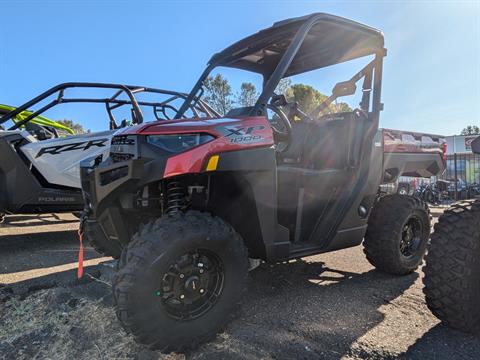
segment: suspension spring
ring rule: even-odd
[[[179,212],[183,210],[186,204],[185,193],[184,189],[179,181],[172,180],[167,182],[166,187],[166,207],[165,212],[168,214],[174,214]]]

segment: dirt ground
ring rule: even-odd
[[[480,338],[462,334],[445,327],[427,310],[422,292],[421,271],[405,277],[395,277],[376,272],[365,259],[361,246],[275,266],[263,265],[252,272],[248,291],[237,317],[215,340],[190,353],[165,355],[151,351],[137,344],[120,327],[113,310],[109,284],[114,264],[107,258],[101,258],[91,249],[87,249],[87,274],[80,282],[75,279],[78,243],[76,236],[77,221],[72,215],[49,215],[45,216],[10,216],[0,228],[0,359],[264,359],[377,359],[394,358],[417,359],[480,359]]]

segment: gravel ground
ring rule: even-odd
[[[427,309],[423,297],[420,271],[405,277],[395,277],[376,272],[365,259],[361,247],[325,254],[274,266],[264,264],[252,272],[248,291],[237,317],[215,340],[190,353],[165,355],[148,350],[134,342],[119,326],[113,310],[109,284],[113,263],[107,258],[101,258],[91,249],[87,248],[87,274],[80,282],[75,279],[77,249],[76,230],[78,223],[71,215],[45,216],[11,216],[0,230],[0,359],[56,358],[60,359],[186,359],[377,359],[394,358],[417,359],[480,359],[480,338],[463,334],[444,327]]]

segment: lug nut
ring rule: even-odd
[[[180,274],[179,276],[182,280],[184,278],[184,274]]]

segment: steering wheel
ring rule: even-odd
[[[275,143],[277,144],[276,149],[277,152],[283,152],[287,150],[290,144],[292,130],[292,126],[289,119],[281,109],[276,105],[270,102],[266,107],[274,113],[278,118],[280,120],[281,126],[276,127],[270,122],[272,130]],[[278,144],[281,143],[286,145],[279,147]]]

